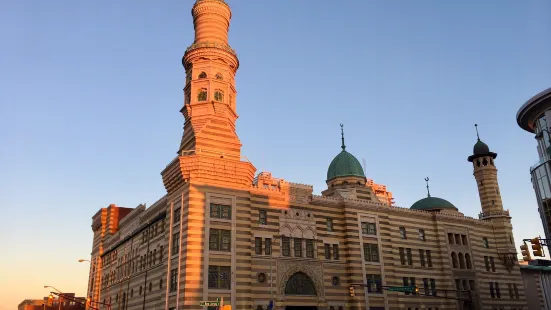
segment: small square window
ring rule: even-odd
[[[399,228],[400,234],[400,238],[403,239],[407,239],[406,231],[405,227],[401,227]]]
[[[419,229],[419,239],[422,241],[426,241],[425,233],[424,229]]]

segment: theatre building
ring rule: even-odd
[[[228,32],[232,10],[223,0],[197,0],[192,7],[196,40],[185,51],[182,61],[186,76],[182,113],[185,119],[183,134],[176,158],[160,172],[167,194],[152,205],[127,208],[110,205],[101,209],[93,216],[92,225],[94,236],[91,260],[89,295],[101,309],[125,310],[184,309],[206,309],[200,302],[221,300],[235,309],[282,309],[528,309],[514,243],[510,214],[503,207],[498,184],[496,155],[479,138],[468,160],[465,173],[473,172],[480,196],[481,211],[477,218],[465,216],[451,202],[420,192],[421,199],[408,208],[394,207],[392,195],[386,187],[367,179],[360,163],[349,151],[355,146],[346,146],[344,137],[334,142],[336,157],[322,170],[327,170],[326,187],[319,196],[314,194],[312,186],[290,182],[268,172],[259,172],[241,153],[241,143],[236,133],[237,105],[235,77],[239,64],[235,51],[228,45]],[[419,286],[419,293],[392,292],[388,286]],[[355,284],[355,297],[350,296],[349,286]]]

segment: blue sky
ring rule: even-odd
[[[242,152],[258,168],[290,181],[312,184],[317,194],[325,188],[326,168],[340,149],[340,122],[345,124],[347,150],[366,163],[367,176],[389,187],[398,205],[407,207],[426,195],[424,177],[431,177],[431,194],[452,201],[465,215],[476,216],[481,210],[471,167],[467,159],[476,140],[473,124],[478,123],[482,139],[499,155],[496,161],[504,204],[512,212],[516,241],[543,233],[528,169],[538,160],[534,137],[517,126],[515,116],[519,107],[535,93],[551,86],[551,26],[549,1],[471,1],[363,1],[295,0],[261,1],[229,0],[233,13],[229,44],[238,52],[241,64],[237,77],[238,133],[243,144]],[[0,36],[3,42],[0,52],[0,189],[0,206],[5,223],[0,228],[0,241],[5,249],[0,261],[0,310],[12,308],[25,298],[38,298],[47,294],[43,284],[84,295],[89,267],[76,261],[88,257],[92,246],[91,217],[100,208],[112,203],[128,207],[153,202],[164,194],[160,171],[175,157],[182,132],[183,118],[178,111],[183,103],[182,89],[185,77],[180,58],[193,40],[192,1],[10,1],[2,1],[0,13]]]

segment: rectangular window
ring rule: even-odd
[[[175,292],[177,289],[178,277],[177,279],[178,273],[178,269],[176,268],[171,270],[170,279],[170,292]]]
[[[339,251],[338,246],[337,244],[333,244],[333,259],[335,260],[339,260]]]
[[[409,278],[407,277],[403,277],[403,286],[409,286],[408,282]],[[410,294],[409,292],[405,292],[405,295],[409,295]]]
[[[425,233],[424,229],[419,229],[419,239],[422,241],[426,241],[425,234]]]
[[[331,245],[329,244],[324,244],[325,255],[325,259],[331,259]]]
[[[223,251],[227,252],[231,251],[231,230],[213,229],[211,228],[209,232],[209,250],[218,251]]]
[[[493,257],[489,257],[490,261],[491,268],[492,272],[495,272],[495,264],[494,259]]]
[[[499,284],[498,282],[495,282],[495,288],[496,296],[497,298],[501,298]]]
[[[515,297],[515,299],[519,299],[519,295],[518,288],[517,284],[513,284],[514,293]]]
[[[381,275],[367,274],[366,276],[367,280],[367,284],[368,292],[371,293],[382,293],[382,286]]]
[[[374,223],[362,222],[361,224],[362,234],[367,235],[376,235],[376,224]]]
[[[265,238],[265,255],[271,255],[272,251],[272,239],[270,238]]]
[[[454,244],[455,243],[454,241],[454,237],[452,233],[448,233],[448,241],[450,245]]]
[[[333,220],[331,218],[327,218],[326,221],[326,227],[328,232],[333,232]]]
[[[208,269],[208,289],[231,289],[231,266],[214,266],[210,265]]]
[[[408,265],[412,266],[413,265],[412,252],[411,248],[407,248],[406,251],[407,255],[407,259]]]
[[[410,286],[415,286],[416,284],[415,278],[414,277],[410,277]],[[413,295],[417,295],[414,291],[412,294]]]
[[[494,285],[494,283],[493,282],[489,282],[489,285],[491,298],[495,298]]]
[[[509,295],[512,300],[514,297],[513,292],[512,283],[507,283]]]
[[[485,248],[489,248],[489,243],[488,238],[484,237],[483,240],[483,245]]]
[[[489,257],[488,256],[484,256],[484,260],[485,266],[486,271],[490,271]]]
[[[401,227],[399,228],[400,234],[400,238],[403,239],[407,239],[407,235],[406,232],[405,227]]]
[[[255,254],[260,255],[262,254],[262,238],[258,237],[256,237],[255,240]]]
[[[310,258],[314,258],[314,243],[312,239],[307,239],[306,242],[306,257]]]
[[[428,296],[429,294],[430,296],[429,285],[429,279],[427,278],[423,278],[423,284],[424,294]]]
[[[367,244],[367,243],[363,245],[364,247],[364,260],[370,262],[379,262],[378,244]]]
[[[294,238],[294,256],[297,257],[302,257],[302,239],[298,238]]]
[[[174,219],[173,217],[173,223],[175,224],[180,222],[181,214],[181,209],[179,206],[178,208],[174,210],[173,215]]]
[[[430,282],[431,292],[432,296],[437,296],[436,285],[435,279],[432,279],[431,277]]]
[[[265,210],[259,210],[259,224],[265,225],[269,224],[267,222],[267,211]]]
[[[366,222],[362,222],[361,225],[362,234],[367,235],[368,233],[368,223]]]
[[[282,255],[285,256],[290,256],[290,238],[288,237],[282,237]]]
[[[399,253],[401,265],[406,265],[405,255],[404,248],[402,247],[399,248]]]
[[[173,234],[172,243],[172,255],[176,255],[179,254],[180,237],[180,233],[178,232],[177,232]]]
[[[427,267],[432,267],[432,263],[431,252],[430,250],[426,250],[426,255]]]
[[[231,220],[231,206],[216,204],[211,204],[210,207],[210,217],[213,218],[226,219]]]
[[[467,240],[467,236],[465,235],[461,235],[462,243],[463,245],[467,245],[468,244]]]
[[[419,249],[420,265],[424,267],[425,265],[425,251],[421,249]]]

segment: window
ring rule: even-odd
[[[413,265],[412,253],[411,248],[407,248],[406,250],[407,256],[408,265]]]
[[[208,289],[231,289],[231,276],[230,278],[231,270],[231,266],[214,266],[210,265],[208,271]]]
[[[306,257],[310,258],[314,258],[314,244],[313,240],[309,239],[307,240],[306,241]]]
[[[267,211],[265,210],[259,210],[259,224],[266,225],[267,225]]]
[[[173,223],[175,224],[180,222],[181,214],[181,209],[179,206],[178,208],[174,210],[173,215],[174,219],[173,217]]]
[[[337,244],[333,244],[333,259],[335,260],[339,260],[339,251],[338,246]]]
[[[467,245],[468,244],[467,240],[467,236],[465,235],[461,235],[462,243],[463,245]]]
[[[495,272],[496,271],[495,266],[494,259],[493,257],[489,257],[490,261],[491,268],[492,272]]]
[[[382,293],[382,286],[381,275],[367,274],[366,276],[367,280],[367,284],[368,292],[371,293]]]
[[[262,254],[262,238],[258,237],[256,237],[255,240],[255,254],[259,255]]]
[[[452,233],[448,233],[448,241],[450,245],[454,244],[454,237]]]
[[[200,79],[202,79],[207,78],[207,74],[205,72],[201,72],[198,77]]]
[[[467,253],[465,254],[466,268],[468,269],[472,269],[472,266],[471,257],[469,253]]]
[[[513,292],[512,283],[508,283],[507,286],[508,286],[508,290],[510,298],[513,299],[514,297]]]
[[[159,289],[162,289],[163,283],[163,279],[161,278],[159,282]]]
[[[490,271],[489,257],[488,256],[484,256],[485,267],[486,271]]]
[[[290,238],[286,237],[282,237],[282,255],[285,256],[290,256]]]
[[[426,250],[426,257],[427,263],[427,267],[432,267],[431,251],[430,250]]]
[[[407,277],[403,277],[403,286],[409,286],[409,278]],[[409,292],[405,292],[405,295],[409,295],[410,294]]]
[[[219,80],[223,80],[223,77],[221,73],[217,73],[215,76],[216,79]]]
[[[495,298],[494,285],[494,283],[493,282],[489,282],[489,285],[491,298]]]
[[[216,89],[214,93],[214,100],[217,101],[223,102],[224,100],[224,92],[222,90]]]
[[[515,297],[515,299],[519,299],[519,295],[518,288],[517,284],[513,284],[514,293]]]
[[[416,282],[414,277],[410,277],[410,285],[412,286],[416,286]],[[417,295],[414,291],[412,294],[413,295]]]
[[[427,278],[423,278],[423,284],[424,294],[428,296],[429,294],[430,296],[429,285],[429,279]]]
[[[209,236],[209,250],[219,251],[223,251],[227,252],[231,251],[231,231],[229,230],[215,229],[211,228]]]
[[[419,249],[420,265],[424,267],[425,265],[425,251],[421,249]]]
[[[197,96],[197,100],[200,101],[206,101],[207,99],[207,89],[205,88],[201,88],[198,93]]]
[[[226,205],[212,204],[211,203],[210,210],[210,217],[213,218],[227,219],[231,219],[231,207]]]
[[[298,238],[294,238],[294,256],[297,257],[302,257],[302,239]]]
[[[154,249],[153,254],[153,265],[156,265],[156,260],[157,256],[156,253],[156,249]]]
[[[325,259],[331,259],[331,245],[329,244],[324,244],[325,255]]]
[[[370,262],[379,262],[378,244],[364,244],[364,260]]]
[[[407,239],[407,237],[405,227],[401,227],[399,228],[400,234],[400,238],[403,239]]]
[[[170,292],[175,292],[177,289],[178,277],[177,279],[178,273],[178,269],[176,268],[171,270],[170,279]],[[141,286],[140,288],[140,295],[141,293]]]
[[[419,229],[419,239],[422,241],[426,241],[425,234],[425,233],[424,229]]]
[[[405,255],[404,248],[402,247],[399,248],[399,253],[401,264],[402,265],[406,265]]]
[[[326,221],[326,227],[328,232],[333,232],[333,220],[331,218],[327,218]]]
[[[495,282],[495,290],[496,296],[497,298],[501,298],[499,284],[498,282]]]
[[[265,255],[271,255],[272,251],[272,239],[270,238],[265,238]]]
[[[161,245],[159,253],[160,253],[160,259],[159,257],[161,264],[163,260],[164,249],[164,246],[162,245]]]
[[[152,289],[152,282],[150,282],[149,285],[149,290],[151,293]]]
[[[455,244],[460,245],[461,245],[461,238],[459,234],[455,234],[454,237],[455,235]]]
[[[173,234],[172,243],[172,255],[176,255],[179,254],[180,237],[180,233],[178,232],[177,232]]]
[[[485,248],[489,248],[489,242],[487,238],[485,237],[483,237],[483,245]]]
[[[452,263],[452,267],[455,268],[459,268],[458,258],[456,253],[454,252],[451,253]]]
[[[367,235],[376,235],[376,225],[377,224],[373,223],[362,222],[361,224],[362,234]]]
[[[436,286],[435,279],[430,278],[432,279],[430,279],[431,295],[433,296],[437,296]]]
[[[460,269],[464,269],[466,268],[465,265],[465,261],[463,253],[459,253],[458,256],[459,263]]]

